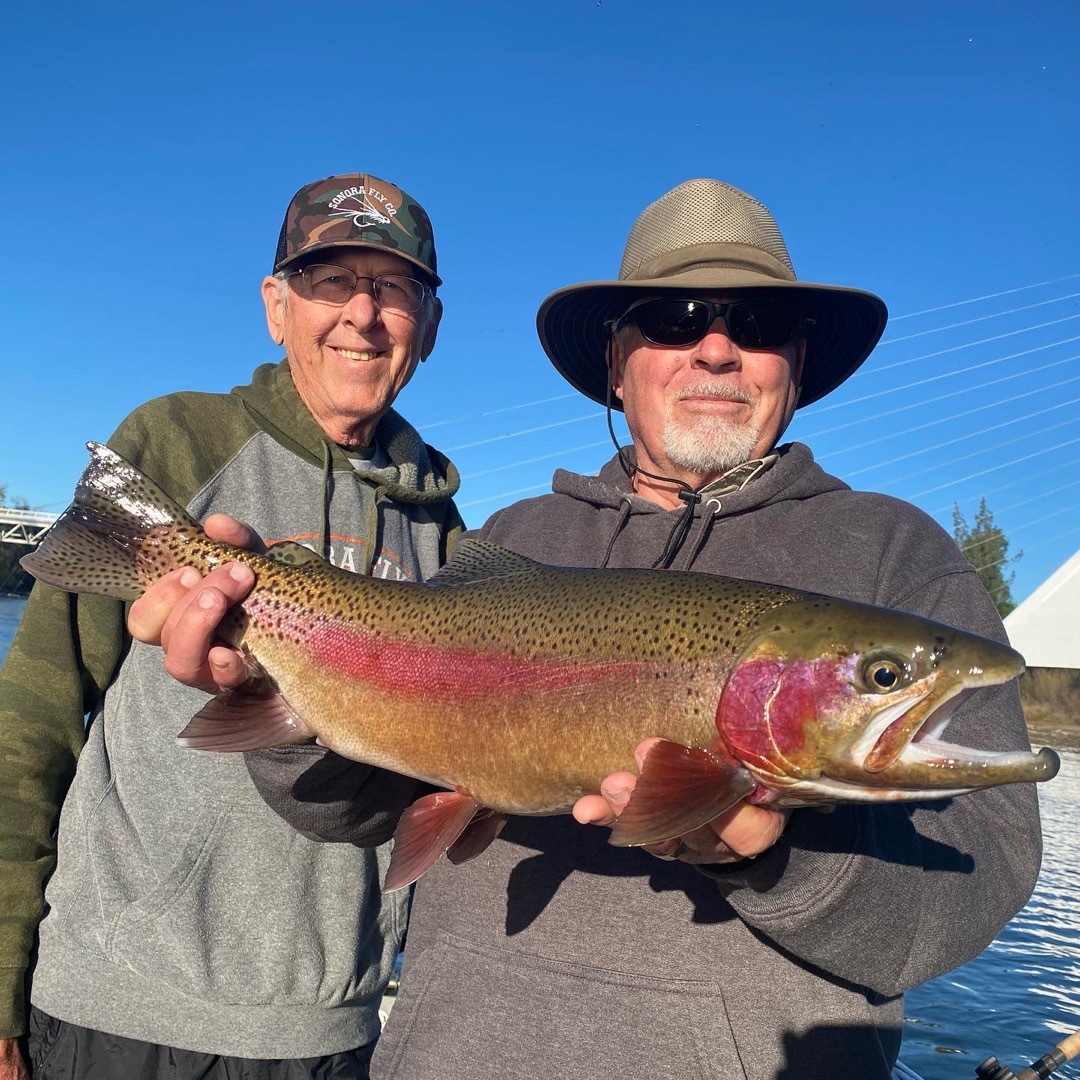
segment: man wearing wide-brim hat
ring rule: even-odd
[[[800,317],[795,328],[810,357],[801,381],[800,405],[810,405],[836,388],[862,364],[879,340],[887,319],[886,305],[875,295],[856,289],[799,282],[782,236],[767,208],[744,193],[718,181],[696,180],[681,184],[648,207],[635,223],[626,247],[617,281],[588,282],[559,289],[542,303],[537,320],[541,342],[553,364],[570,383],[587,396],[604,404],[608,385],[606,357],[612,322],[624,315],[629,308],[647,298],[677,299],[737,291],[739,298],[772,302]]]
[[[441,860],[417,883],[400,994],[374,1056],[373,1077],[429,1080],[439,1076],[533,1080],[538,1077],[726,1077],[882,1080],[890,1076],[900,1045],[905,990],[973,958],[1028,899],[1039,868],[1039,822],[1033,786],[1013,785],[930,806],[880,803],[782,814],[743,804],[696,832],[645,851],[612,848],[603,829],[585,830],[566,817],[512,820],[483,855],[459,867]],[[479,534],[536,560],[563,565],[689,569],[781,584],[904,609],[1004,639],[996,608],[950,537],[916,507],[881,495],[857,492],[819,468],[805,444],[777,444],[795,409],[829,394],[865,361],[885,328],[886,306],[869,292],[798,282],[781,235],[768,209],[741,191],[711,179],[680,184],[646,209],[632,229],[618,280],[570,286],[545,299],[537,316],[541,344],[558,370],[589,398],[624,409],[631,439],[595,476],[556,472],[551,493],[495,513]],[[995,749],[1028,747],[1015,687],[980,690],[955,711],[950,740]],[[586,796],[574,808],[577,819],[609,825],[626,801],[635,776],[609,776],[601,796]]]
[[[789,814],[742,804],[689,835],[642,850],[611,847],[604,829],[584,828],[567,816],[512,819],[483,853],[460,866],[440,859],[416,885],[399,995],[371,1062],[375,1080],[524,1080],[601,1077],[887,1080],[901,1045],[904,991],[975,957],[1029,898],[1041,862],[1037,801],[1032,785],[1011,785],[929,805],[879,803]],[[718,181],[694,179],[647,207],[631,232],[619,279],[561,289],[541,304],[539,338],[555,366],[585,395],[624,410],[631,439],[595,476],[556,472],[551,494],[520,502],[493,514],[479,534],[535,560],[562,565],[688,569],[777,584],[903,609],[1005,640],[995,607],[952,539],[919,509],[883,495],[855,491],[817,466],[807,445],[778,442],[795,409],[829,393],[865,361],[883,330],[887,313],[880,299],[858,290],[799,283],[772,214],[750,196]],[[957,708],[949,728],[952,741],[995,750],[1028,747],[1016,686],[978,689]],[[610,824],[625,804],[636,777],[628,772],[606,778],[602,796],[587,796],[574,807],[578,821]],[[309,835],[326,827],[305,806],[276,798],[276,809]],[[350,821],[377,809],[355,803]]]

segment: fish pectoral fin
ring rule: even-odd
[[[465,793],[450,791],[438,791],[416,800],[402,815],[394,834],[394,843],[391,860],[383,887],[387,891],[403,888],[411,884],[424,874],[460,837],[482,806],[474,797]]]
[[[616,846],[634,846],[658,842],[680,836],[710,821],[753,791],[756,785],[749,772],[710,749],[682,745],[666,740],[658,740],[648,752],[629,800],[612,829],[610,843]]]
[[[483,852],[498,836],[510,815],[487,808],[481,808],[475,815],[460,835],[447,850],[447,857],[453,864],[458,865],[474,858]]]
[[[247,751],[297,743],[311,738],[315,735],[290,708],[279,694],[255,694],[226,691],[209,701],[192,719],[176,739],[181,745],[196,749],[225,752]]]

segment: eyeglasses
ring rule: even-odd
[[[740,347],[752,350],[776,349],[789,343],[802,329],[813,325],[813,320],[801,318],[796,307],[781,299],[755,299],[718,303],[699,299],[662,297],[643,302],[608,324],[611,333],[628,324],[635,325],[647,341],[663,347],[685,347],[704,339],[715,319],[723,318],[732,341]]]
[[[318,303],[341,306],[349,302],[361,281],[370,282],[375,300],[382,309],[408,313],[418,310],[422,305],[428,285],[407,275],[384,274],[373,277],[359,276],[343,266],[327,264],[310,264],[300,269],[287,272],[286,278],[299,277],[302,295]]]

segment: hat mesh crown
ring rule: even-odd
[[[619,273],[619,280],[625,280],[646,262],[666,253],[703,244],[740,244],[764,250],[789,270],[794,281],[795,272],[783,238],[773,217],[764,205],[738,189],[719,181],[707,179],[697,179],[682,183],[648,206],[635,222],[628,239]]]

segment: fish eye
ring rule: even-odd
[[[877,657],[869,660],[864,664],[863,677],[866,684],[871,690],[881,693],[887,693],[896,689],[903,680],[904,670],[903,666],[895,661],[887,658]]]

